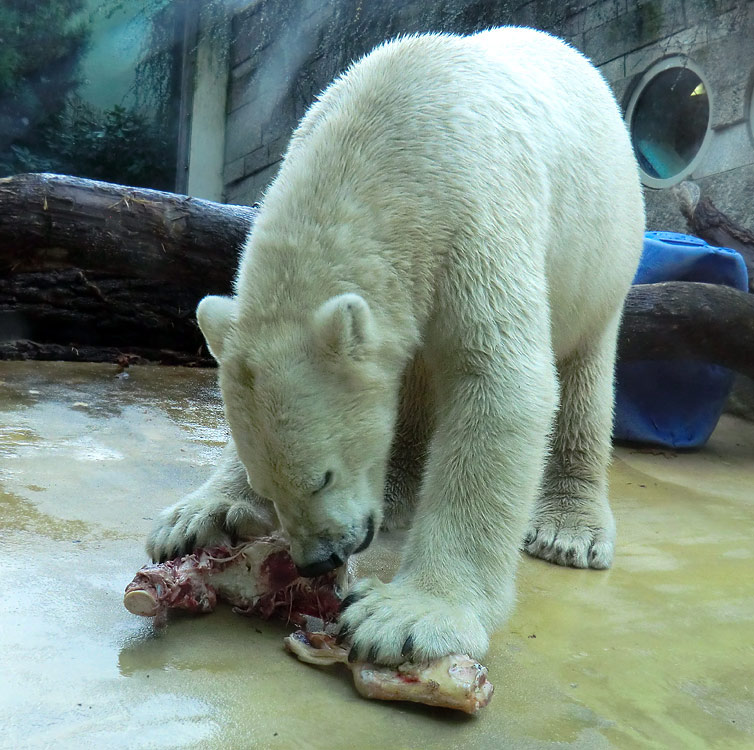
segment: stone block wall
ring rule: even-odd
[[[745,225],[754,228],[754,153],[751,119],[751,91],[754,78],[754,3],[740,0],[528,0],[258,0],[236,14],[232,23],[224,173],[226,202],[254,203],[274,176],[292,130],[313,99],[340,71],[380,42],[405,32],[440,31],[468,33],[494,25],[514,24],[538,27],[566,38],[593,60],[610,82],[623,108],[641,77],[652,64],[671,55],[685,55],[703,71],[710,90],[712,128],[696,171],[690,176],[724,210]],[[685,226],[669,190],[646,189],[649,227],[683,231]]]
[[[568,14],[578,3],[568,5],[552,0],[541,2],[506,0],[313,0],[258,0],[236,15],[232,23],[231,74],[226,135],[225,176],[227,202],[247,203],[256,200],[274,175],[290,135],[297,122],[320,91],[352,62],[381,42],[403,33],[438,31],[468,33],[492,26],[515,23],[553,29],[557,22],[566,23]]]
[[[613,6],[626,5],[625,10],[605,17],[603,23],[585,31],[580,49],[599,67],[610,82],[618,100],[625,109],[634,88],[648,68],[666,58],[678,55],[692,62],[703,73],[711,103],[710,132],[695,170],[687,177],[700,185],[703,194],[711,197],[720,208],[744,225],[754,229],[754,138],[752,134],[752,113],[751,92],[754,79],[754,4],[745,0],[640,0],[636,2],[614,2]],[[646,189],[648,228],[685,232],[686,225],[677,208],[670,189]]]

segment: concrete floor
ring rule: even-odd
[[[619,547],[614,568],[606,572],[568,570],[524,558],[519,583],[520,601],[512,621],[494,637],[486,664],[497,690],[490,707],[474,719],[406,705],[368,702],[358,697],[345,673],[306,667],[282,652],[280,626],[251,621],[223,609],[209,616],[177,618],[161,631],[122,608],[122,589],[145,559],[143,541],[156,511],[198,483],[209,471],[225,438],[213,371],[132,368],[124,379],[110,366],[0,362],[0,748],[344,748],[753,748],[754,732],[754,425],[726,417],[703,452],[678,455],[618,448],[612,472],[612,498],[619,526]]]

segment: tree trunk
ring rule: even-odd
[[[130,362],[153,361],[175,364],[211,364],[211,360],[195,322],[194,311],[199,299],[207,293],[230,293],[240,249],[257,213],[254,207],[229,206],[158,191],[139,189],[58,175],[33,174],[0,179],[0,358],[63,359]],[[627,300],[619,347],[622,359],[696,358],[753,375],[754,359],[754,297],[726,287],[685,282],[634,286]],[[700,200],[696,186],[685,182],[679,190],[679,200],[693,230],[712,243],[736,248],[746,256],[754,280],[754,236],[725,217],[708,200]]]
[[[709,198],[701,198],[699,186],[691,182],[683,182],[674,189],[682,213],[687,220],[690,232],[704,239],[712,245],[727,247],[737,250],[743,257],[747,267],[749,292],[754,292],[754,234],[736,223],[717,209]],[[739,376],[735,380],[726,408],[729,412],[750,420],[754,421],[754,380],[750,377],[742,377],[739,371]],[[754,359],[754,350],[749,346],[748,353],[749,359]]]
[[[703,239],[713,246],[730,248],[739,252],[744,259],[748,272],[749,292],[754,292],[754,234],[736,223],[725,214],[718,210],[709,198],[701,198],[699,187],[694,183],[685,181],[673,189],[682,213],[687,221],[690,233]]]
[[[627,300],[619,338],[618,352],[620,360],[666,360],[679,358],[711,362],[750,376],[754,375],[754,296],[727,286],[690,282],[664,282],[632,286]]]
[[[207,293],[229,293],[241,246],[257,212],[254,207],[230,206],[168,193],[50,174],[26,174],[0,180],[0,358],[69,359],[116,361],[123,353],[169,364],[211,364],[193,314],[200,298]]]

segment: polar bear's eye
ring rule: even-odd
[[[319,487],[315,490],[314,490],[313,494],[317,494],[331,484],[333,476],[332,471],[327,471],[324,475],[321,482]]]

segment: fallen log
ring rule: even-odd
[[[137,346],[113,347],[48,343],[40,343],[30,340],[20,339],[12,341],[0,341],[0,360],[23,360],[110,363],[126,368],[131,365],[146,365],[158,363],[164,365],[196,367],[209,367],[215,365],[215,361],[202,351],[194,353],[164,349],[151,349]]]
[[[230,206],[173,194],[50,174],[32,174],[0,179],[0,358],[61,359],[207,365],[212,363],[195,322],[194,311],[199,299],[207,293],[229,293],[241,246],[257,212],[254,207]],[[720,364],[750,375],[754,360],[754,297],[722,286],[684,282],[635,286],[627,299],[619,346],[620,356],[625,360],[691,358]],[[749,262],[754,263],[754,236],[725,217],[688,182],[680,193],[681,208],[712,243],[742,248]]]
[[[163,364],[212,364],[193,314],[200,298],[209,293],[229,293],[239,251],[257,212],[254,207],[225,205],[174,194],[51,174],[25,174],[0,180],[0,358],[75,359],[82,361],[117,361],[123,353]]]
[[[618,355],[622,361],[684,359],[704,361],[721,365],[745,375],[754,376],[754,296],[727,286],[692,282],[665,282],[632,286],[627,299],[619,338]]]
[[[17,273],[66,268],[75,268],[121,276],[227,291],[237,265],[237,253],[256,215],[256,208],[221,204],[167,192],[137,188],[55,174],[24,174],[0,179],[0,271]]]

